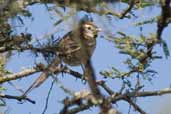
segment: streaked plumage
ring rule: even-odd
[[[71,66],[76,66],[80,65],[83,61],[84,58],[82,52],[81,48],[82,44],[81,42],[85,43],[84,44],[85,49],[86,47],[88,57],[91,57],[94,50],[96,46],[96,41],[97,35],[100,29],[91,22],[86,22],[82,24],[80,28],[80,31],[76,33],[74,32],[75,31],[71,32],[65,36],[64,37],[60,42],[59,40],[58,47],[57,52],[58,52],[60,57],[63,61],[65,63]]]
[[[96,46],[96,41],[97,35],[100,30],[100,29],[91,22],[86,22],[81,24],[79,29],[77,30],[79,31],[73,31],[64,36],[64,38],[60,40],[57,44],[57,52],[60,58],[57,57],[56,57],[54,61],[50,64],[48,68],[49,70],[44,71],[26,91],[23,95],[25,95],[29,92],[35,88],[39,87],[48,77],[49,74],[54,71],[56,65],[57,66],[59,64],[59,58],[63,61],[65,63],[71,66],[75,66],[82,65],[83,61],[84,63],[84,56],[85,54],[82,53],[83,50],[85,51],[86,50],[86,56],[89,58],[91,57],[93,53]],[[83,47],[86,48],[82,50]],[[84,46],[81,45],[85,44],[84,45]]]

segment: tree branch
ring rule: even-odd
[[[142,97],[155,96],[159,96],[167,94],[171,94],[171,89],[169,88],[167,89],[166,89],[155,91],[150,91],[136,92],[137,93],[133,92],[122,94],[117,94],[117,97],[115,92],[113,95],[112,95],[108,97],[109,101],[113,102],[113,103],[120,100],[124,99],[128,97],[130,98],[135,97]]]
[[[131,105],[135,108],[134,109],[142,114],[148,114],[144,111],[135,103],[129,98],[124,99]]]
[[[159,40],[160,41],[161,40],[161,36],[164,29],[168,24],[169,20],[168,20],[171,16],[171,9],[170,4],[171,0],[161,0],[160,3],[161,1],[161,5],[162,13],[159,19],[158,20],[157,27],[158,25],[157,32],[157,37]]]
[[[121,13],[119,17],[121,18],[119,19],[123,19],[126,15],[128,13],[129,13],[134,6],[136,0],[131,0],[128,8],[126,9]]]
[[[169,88],[170,89],[165,89],[156,91],[152,91],[136,92],[137,93],[133,92],[122,94],[114,93],[108,97],[106,99],[110,102],[114,103],[121,100],[126,100],[124,99],[135,97],[133,98],[138,97],[144,97],[155,96],[159,96],[167,94],[171,94],[171,89]],[[68,114],[74,114],[84,110],[88,109],[93,106],[95,105],[90,102],[87,103],[84,103],[83,105],[83,103],[79,105],[80,106],[69,110],[67,110],[67,113]],[[62,114],[66,114],[66,113],[59,113]],[[76,102],[73,100],[73,101],[71,100],[72,102]],[[139,111],[140,111],[140,109],[138,109]],[[142,113],[143,112],[142,110],[141,108]],[[131,104],[134,105],[136,104]],[[137,108],[136,105],[135,107]],[[146,114],[145,112],[144,114]]]
[[[33,104],[35,104],[35,101],[32,100],[26,97],[20,96],[14,96],[2,94],[0,94],[0,98],[10,99],[14,99],[19,101],[26,100]]]
[[[18,79],[29,76],[29,75],[39,72],[39,70],[35,68],[30,68],[32,69],[26,69],[20,72],[13,74],[12,74],[5,76],[0,77],[0,84],[5,83],[3,82],[8,82],[9,81]]]

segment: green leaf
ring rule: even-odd
[[[129,1],[131,0],[122,0],[122,2],[127,3],[131,2]]]
[[[134,24],[135,26],[139,26],[147,24],[151,24],[155,22],[156,22],[156,17],[153,17],[153,18],[140,22]]]
[[[6,89],[7,88],[1,87],[0,86],[0,91],[5,91]]]
[[[154,3],[147,2],[143,2],[142,4],[141,2],[141,8],[148,7],[154,5]]]

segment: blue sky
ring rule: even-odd
[[[57,15],[47,12],[45,6],[41,5],[37,5],[28,8],[33,14],[34,20],[31,22],[29,18],[24,18],[25,25],[21,28],[14,29],[18,33],[25,30],[26,27],[28,27],[27,33],[28,32],[32,33],[35,38],[42,39],[44,35],[52,32],[57,32],[57,34],[62,34],[65,29],[69,30],[69,25],[54,27],[53,23],[58,19]],[[98,79],[102,79],[99,74],[100,70],[109,69],[114,66],[122,70],[127,70],[122,61],[127,58],[123,55],[118,54],[119,49],[116,49],[114,44],[104,39],[99,37],[97,41],[97,46],[92,58],[92,62],[96,72]],[[36,101],[35,105],[25,102],[23,104],[19,104],[17,101],[9,100],[7,101],[10,112],[10,114],[41,114],[43,110],[45,104],[45,100],[52,80],[50,77],[42,86],[36,89],[29,94],[29,97]],[[139,20],[135,18],[131,20],[125,19],[120,21],[120,20],[116,18],[112,18],[111,22],[104,16],[99,16],[92,14],[97,25],[103,29],[99,36],[103,35],[107,32],[112,32],[112,34],[116,35],[115,31],[126,31],[126,33],[131,35],[136,36],[140,34],[138,27],[134,27],[131,25]],[[151,83],[145,80],[145,88],[143,89],[150,90],[156,90],[166,88],[170,86],[171,82],[171,77],[169,76],[170,72],[171,62],[170,56],[168,59],[155,60],[152,64],[152,68],[158,71],[158,73]],[[152,97],[140,98],[137,102],[147,113],[152,114],[158,114],[162,110],[169,111],[161,114],[167,114],[171,113],[171,111],[167,107],[171,101],[171,95],[168,95],[160,97]],[[7,68],[15,72],[21,71],[24,67],[25,68],[31,67],[34,63],[38,61],[42,61],[42,57],[34,59],[34,55],[29,52],[25,52],[21,54],[15,54],[9,61]],[[59,87],[55,85],[51,94],[48,107],[46,114],[53,114],[57,113],[62,107],[61,100],[67,96]],[[59,77],[60,81],[66,85],[64,86],[71,89],[74,91],[78,91],[82,89],[86,89],[89,87],[83,84],[80,80],[77,80],[70,76],[65,74],[64,77]],[[159,8],[156,7],[152,8],[146,8],[145,12],[141,9],[136,13],[140,15],[141,19],[145,19],[151,16],[159,15],[160,11]],[[13,82],[22,88],[25,89],[40,75],[35,73],[35,75]],[[119,80],[114,80],[110,79],[106,80],[109,84],[112,89],[116,90],[120,89],[121,84]],[[151,25],[146,25],[143,29],[143,34],[152,33],[156,31],[156,23]],[[118,103],[118,106],[114,105],[124,114],[128,112],[128,104],[122,101]],[[167,42],[170,50],[171,46],[169,42],[171,42],[169,31],[171,27],[170,25],[165,31],[164,29],[163,37]],[[97,113],[98,108],[91,110],[85,111],[78,114],[88,114],[86,113],[92,114]],[[12,94],[20,94],[13,89],[7,85],[8,87],[7,93]],[[163,56],[163,52],[160,46],[156,46],[157,53]],[[74,67],[73,69],[80,71],[80,68]],[[17,24],[18,22],[14,20],[12,24]],[[133,112],[130,114],[138,114],[137,112]]]

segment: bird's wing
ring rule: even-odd
[[[76,41],[74,41],[76,40],[72,38],[72,34],[68,34],[68,35],[64,37],[64,38],[59,41],[58,45],[58,49],[57,50],[60,56],[61,55],[66,55],[74,52],[80,49],[80,44]]]

